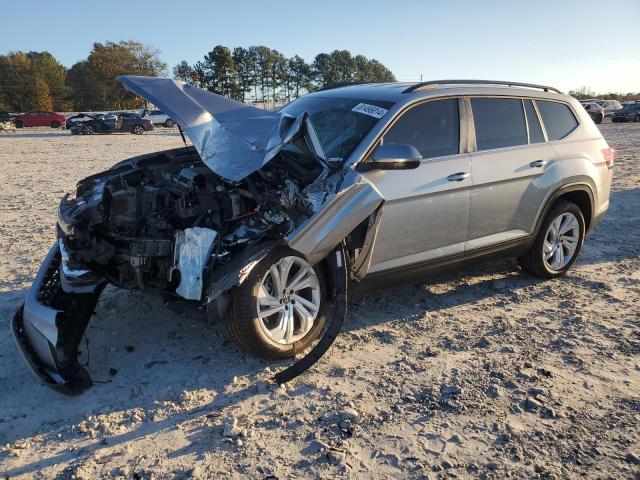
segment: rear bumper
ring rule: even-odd
[[[36,276],[23,305],[15,314],[11,322],[13,336],[26,362],[39,379],[49,386],[65,394],[74,395],[80,394],[93,384],[86,370],[77,362],[78,348],[93,310],[100,294],[106,283],[102,278],[84,276],[81,286],[77,279],[73,277],[74,272],[65,267],[57,242],[49,252]],[[72,276],[65,275],[64,270]]]

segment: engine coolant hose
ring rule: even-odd
[[[274,381],[279,384],[284,384],[297,377],[315,364],[328,350],[335,340],[343,325],[347,310],[347,274],[346,259],[343,242],[335,248],[331,265],[331,270],[334,276],[334,305],[331,321],[324,335],[311,351],[305,356],[289,367],[274,376]]]

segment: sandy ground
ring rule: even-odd
[[[44,128],[0,136],[0,434],[0,474],[12,478],[249,478],[253,479],[324,478],[640,478],[640,124],[601,124],[601,130],[618,153],[610,212],[589,239],[572,271],[563,280],[543,281],[521,273],[512,259],[482,265],[467,271],[369,294],[352,303],[345,328],[329,354],[311,371],[281,389],[269,383],[270,375],[283,364],[270,364],[241,353],[228,339],[223,325],[168,311],[156,295],[107,289],[88,330],[89,371],[97,384],[82,397],[66,398],[40,384],[22,363],[9,331],[8,320],[18,306],[53,239],[58,199],[80,179],[133,155],[182,145],[178,134],[164,128],[140,137],[129,135],[77,137]]]

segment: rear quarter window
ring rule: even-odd
[[[535,100],[547,133],[548,140],[558,140],[564,138],[577,128],[578,123],[571,109],[565,104],[551,101]]]

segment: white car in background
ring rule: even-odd
[[[604,108],[595,102],[585,102],[581,102],[581,103],[592,119],[594,123],[598,124],[602,123],[605,115]]]
[[[159,110],[153,110],[141,109],[139,113],[141,118],[150,120],[154,125],[162,125],[166,127],[171,128],[175,126],[175,122],[166,114]]]
[[[596,103],[601,106],[604,110],[604,117],[611,117],[613,113],[623,108],[622,107],[621,103],[617,100],[588,99],[587,100],[583,100],[580,102],[584,104],[587,103]]]

